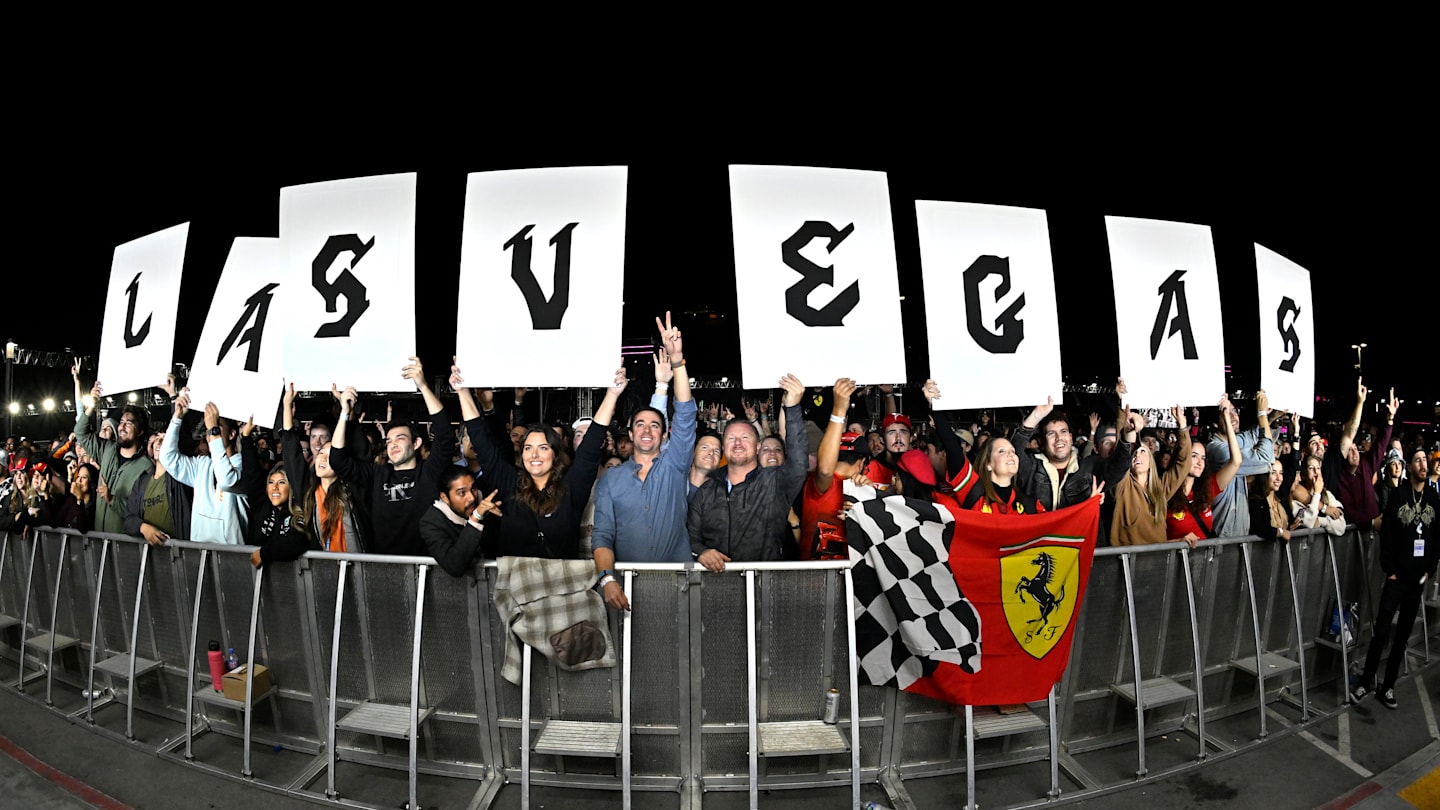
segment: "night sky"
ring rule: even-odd
[[[1259,379],[1253,242],[1274,250],[1311,271],[1315,300],[1318,395],[1353,402],[1355,343],[1365,342],[1365,379],[1374,391],[1395,384],[1405,420],[1429,421],[1440,394],[1433,353],[1434,271],[1419,262],[1420,213],[1380,199],[1374,174],[1407,161],[1403,146],[1381,155],[1337,132],[1316,135],[1301,127],[1266,127],[1258,123],[1242,130],[1214,124],[1180,137],[1119,129],[1103,137],[1049,140],[1030,127],[1025,137],[943,130],[913,140],[893,134],[877,139],[725,137],[716,129],[703,144],[683,137],[610,138],[614,145],[549,146],[515,135],[508,145],[484,135],[416,133],[362,149],[331,123],[332,144],[313,137],[282,145],[278,134],[176,153],[166,139],[124,136],[25,166],[18,177],[33,203],[20,217],[18,238],[39,241],[35,264],[10,271],[5,337],[32,349],[93,353],[98,346],[103,293],[115,245],[182,222],[191,221],[175,359],[188,363],[197,343],[213,286],[234,236],[275,236],[281,186],[349,177],[418,170],[417,251],[418,350],[432,377],[448,361],[453,349],[465,175],[472,171],[570,165],[629,165],[624,337],[649,341],[655,315],[667,310],[701,314],[681,316],[693,373],[702,378],[739,375],[727,170],[728,163],[830,166],[888,172],[900,272],[909,381],[922,381],[927,374],[914,199],[949,200],[1043,208],[1048,214],[1060,314],[1063,368],[1068,383],[1113,382],[1118,370],[1104,215],[1130,216],[1210,225],[1215,239],[1232,387],[1251,392]],[[38,398],[43,387],[68,397],[68,373],[23,367],[16,370],[17,398]],[[470,310],[466,321],[484,330],[483,314]],[[1334,148],[1325,162],[1310,156]],[[514,350],[502,334],[495,345]]]

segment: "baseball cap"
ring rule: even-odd
[[[911,419],[903,413],[890,413],[884,417],[881,426],[882,431],[897,423],[901,423],[908,429],[913,431],[913,425]]]
[[[856,450],[856,442],[862,438],[862,434],[855,432],[846,432],[841,436],[840,443],[840,451],[843,452],[851,451],[852,452]]]
[[[934,471],[928,456],[924,451],[916,450],[909,450],[902,454],[898,461],[899,468],[904,470],[921,483],[930,486],[935,486],[936,482]]]

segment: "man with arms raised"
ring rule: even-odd
[[[1097,483],[1103,482],[1106,491],[1111,491],[1126,474],[1129,462],[1129,453],[1108,451],[1103,457],[1097,454],[1084,455],[1075,448],[1067,417],[1054,411],[1053,398],[1047,398],[1047,402],[1034,408],[1011,438],[1012,444],[1022,446],[1039,431],[1041,454],[1021,453],[1015,485],[1042,505],[1046,511],[1053,511],[1083,502],[1090,498]],[[1102,520],[1099,543],[1106,546],[1107,529]],[[1124,391],[1123,379],[1117,389]]]
[[[706,480],[690,501],[687,525],[693,553],[704,568],[719,573],[728,561],[781,561],[791,504],[803,486],[806,472],[807,441],[804,429],[786,430],[786,460],[780,467],[761,468],[758,458],[759,436],[753,423],[733,419],[725,428],[722,443],[728,462],[723,474]],[[800,402],[805,386],[789,373],[781,379],[786,425],[801,426],[803,417]]]
[[[1226,487],[1217,493],[1212,504],[1213,523],[1212,530],[1215,537],[1237,537],[1249,534],[1250,527],[1246,477],[1252,475],[1268,475],[1275,457],[1268,416],[1269,410],[1268,397],[1262,389],[1256,395],[1257,427],[1241,432],[1239,412],[1228,399],[1222,401],[1219,418],[1229,420],[1235,437],[1239,444],[1242,460],[1238,472]],[[1230,460],[1229,440],[1223,434],[1211,437],[1206,447],[1207,463],[1214,470],[1222,469]]]
[[[421,461],[418,451],[424,442],[416,427],[407,423],[392,424],[385,435],[386,463],[373,463],[352,457],[345,449],[346,430],[335,431],[328,460],[339,478],[356,484],[359,489],[369,492],[374,536],[368,551],[375,553],[423,556],[427,553],[419,531],[420,516],[438,499],[440,475],[451,463],[456,447],[455,432],[441,402],[428,385],[419,359],[412,356],[402,370],[402,376],[412,381],[423,398],[430,416],[434,445],[428,459]],[[355,407],[358,396],[353,388],[348,388],[340,395],[342,406],[340,422],[344,423]]]
[[[842,559],[846,557],[845,523],[837,518],[843,508],[842,482],[862,471],[866,456],[856,445],[864,440],[861,433],[844,431],[850,400],[857,387],[853,380],[841,377],[833,386],[832,412],[819,446],[815,471],[808,476],[804,486],[799,544],[800,560]]]
[[[144,449],[149,428],[148,412],[137,404],[128,404],[121,409],[115,439],[105,439],[97,435],[94,420],[94,413],[103,391],[98,380],[91,389],[87,405],[81,407],[79,375],[80,363],[78,358],[71,369],[77,398],[77,414],[75,433],[79,444],[98,464],[103,485],[102,497],[98,498],[94,526],[96,531],[120,534],[126,533],[125,520],[129,496],[136,482],[153,472],[153,465]]]
[[[668,311],[665,324],[656,319],[663,345],[657,360],[657,369],[668,366],[673,375],[675,414],[669,442],[664,444],[666,415],[654,407],[641,408],[631,417],[628,434],[633,446],[632,457],[600,479],[594,498],[593,556],[606,603],[617,609],[629,609],[629,604],[613,571],[616,560],[628,562],[684,562],[690,559],[689,535],[686,529],[688,478],[696,432],[697,406],[692,397],[680,330],[671,325]]]

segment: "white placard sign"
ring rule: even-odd
[[[332,383],[368,391],[409,391],[412,384],[401,377],[401,368],[415,352],[414,253],[416,174],[409,173],[331,181],[281,189],[280,199],[280,237],[285,246],[287,266],[284,317],[285,371],[298,390],[329,390]],[[427,303],[438,308],[454,307],[449,298],[437,296]]]
[[[894,239],[887,178],[883,172],[799,167],[734,165],[729,168],[743,386],[750,388],[774,388],[785,373],[794,373],[805,385],[828,385],[843,375],[862,383],[903,383],[906,376]]]
[[[622,166],[531,169],[474,173],[468,175],[462,241],[456,345],[456,358],[468,384],[506,387],[609,386],[620,363],[628,170]],[[683,287],[686,281],[672,269],[654,274],[655,282]]]
[[[207,402],[215,402],[222,415],[243,423],[253,416],[258,427],[272,428],[283,383],[283,296],[286,291],[286,253],[280,239],[236,237],[216,287],[191,370],[189,381],[193,410],[202,410]]]
[[[1047,218],[1044,210],[967,203],[916,201],[916,211],[930,351],[930,373],[945,394],[938,406],[950,409],[1036,405],[1053,396],[1057,402],[1063,397],[1059,330]]]
[[[1225,390],[1223,327],[1213,243],[1209,226],[1122,217],[1106,217],[1115,299],[1120,370],[1129,391],[1128,403],[1135,407],[1163,407],[1213,404]]]
[[[104,312],[97,375],[106,396],[161,385],[172,368],[179,294],[189,223],[184,223],[117,246],[114,253]]]
[[[1312,416],[1315,394],[1315,356],[1311,277],[1307,270],[1273,251],[1255,244],[1260,325],[1261,383],[1267,394],[1271,407],[1296,413],[1305,417]]]

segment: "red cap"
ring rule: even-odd
[[[856,450],[856,442],[862,438],[862,434],[855,432],[845,432],[840,439],[840,451],[843,452]]]
[[[898,461],[898,467],[904,470],[921,483],[932,487],[936,485],[935,474],[928,455],[924,451],[918,450],[909,450],[902,454]]]
[[[892,425],[898,423],[902,423],[908,429],[913,430],[913,425],[911,419],[903,413],[891,413],[884,417],[881,426],[882,432]]]

